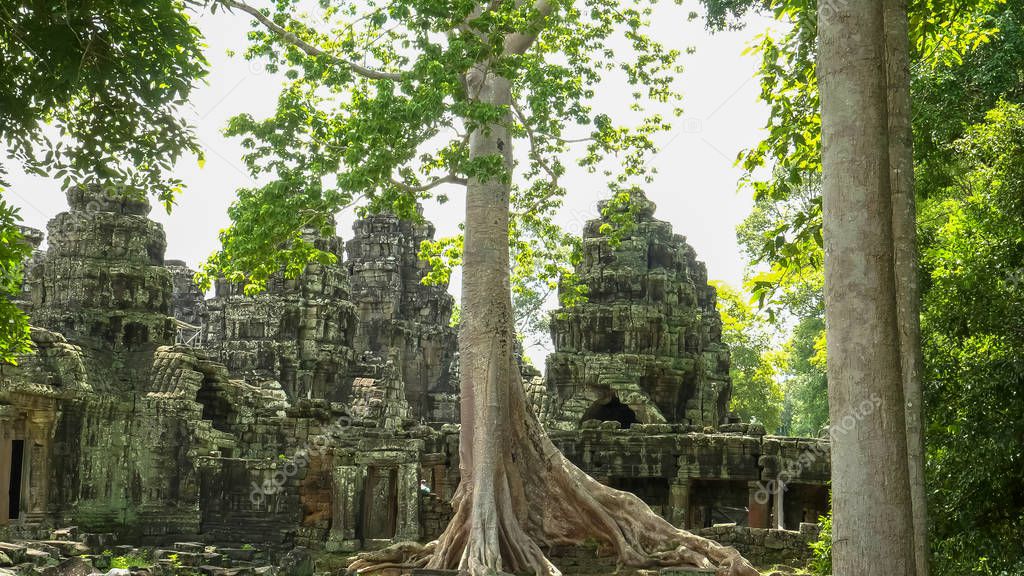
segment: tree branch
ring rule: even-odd
[[[512,108],[518,120],[522,124],[527,135],[530,146],[530,155],[550,177],[552,186],[556,188],[558,187],[559,176],[544,158],[538,150],[538,145],[536,136],[529,124],[525,115],[522,111],[515,99],[512,99]]]
[[[369,79],[384,80],[401,80],[401,74],[381,71],[369,68],[329,53],[305,41],[292,32],[279,25],[256,8],[237,0],[215,0],[221,4],[230,8],[238,9],[247,13],[269,30],[277,35],[282,40],[298,48],[310,56],[328,58],[341,65],[346,67],[356,74]]]
[[[425,184],[416,186],[412,186],[398,181],[393,178],[390,179],[390,183],[399,188],[409,193],[425,192],[443,184],[449,183],[461,185],[466,185],[468,180],[459,177],[451,173],[443,177],[435,179]]]
[[[504,49],[506,54],[523,54],[532,46],[538,36],[537,32],[527,34],[514,33],[506,35],[504,42]],[[553,12],[554,6],[551,0],[536,0],[534,6],[538,13],[538,24],[545,18]]]

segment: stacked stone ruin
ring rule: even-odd
[[[209,317],[205,331],[205,348],[215,351],[231,373],[250,382],[278,382],[292,400],[305,399],[342,400],[350,390],[345,376],[356,355],[352,345],[356,327],[355,308],[349,300],[349,280],[342,263],[343,255],[341,239],[335,238],[320,238],[310,230],[306,238],[321,250],[338,258],[335,264],[310,263],[301,277],[289,278],[283,273],[272,275],[264,291],[255,295],[244,295],[244,286],[221,280],[216,283],[216,296],[206,303]]]
[[[381,213],[358,220],[348,243],[310,231],[306,238],[335,259],[309,265],[299,276],[272,275],[264,293],[246,296],[241,287],[220,281],[210,299],[194,284],[192,271],[180,261],[164,261],[166,242],[161,226],[148,219],[149,202],[131,193],[79,188],[68,193],[69,209],[50,222],[46,251],[37,250],[28,263],[25,289],[17,302],[31,314],[34,351],[0,372],[0,480],[13,496],[0,500],[0,535],[74,525],[87,532],[114,533],[121,542],[163,544],[184,539],[226,546],[255,543],[283,550],[298,545],[330,551],[348,551],[403,540],[433,538],[444,528],[459,478],[457,333],[451,325],[453,301],[445,286],[424,286],[427,266],[417,258],[421,242],[433,238],[433,226]],[[606,484],[635,492],[674,524],[694,529],[732,521],[750,530],[794,529],[825,511],[829,453],[826,441],[769,437],[762,426],[732,422],[727,412],[730,390],[728,356],[706,271],[684,239],[654,217],[654,205],[639,194],[633,198],[635,222],[616,243],[601,233],[607,217],[587,223],[578,277],[589,289],[589,301],[554,313],[552,327],[555,351],[547,361],[547,375],[523,365],[527,391],[557,444],[571,460]],[[43,235],[29,232],[26,237],[38,249]]]
[[[586,222],[583,234],[583,260],[576,270],[577,280],[588,288],[586,302],[554,312],[550,328],[555,350],[547,359],[547,385],[553,406],[547,407],[549,428],[573,430],[587,419],[619,420],[626,428],[634,422],[648,424],[672,422],[714,427],[725,420],[730,393],[728,348],[721,342],[721,321],[717,311],[715,290],[708,285],[706,268],[682,236],[674,234],[670,223],[654,219],[654,203],[636,191],[631,198],[630,222],[620,235],[601,232],[613,223],[608,202],[598,205],[603,217]]]
[[[364,217],[354,224],[354,237],[346,244],[349,257],[347,268],[352,281],[352,300],[359,320],[355,330],[354,347],[362,353],[384,358],[392,357],[404,385],[412,417],[418,421],[439,422],[458,422],[456,390],[450,385],[457,340],[456,331],[450,324],[454,301],[446,286],[425,284],[421,281],[429,271],[429,264],[418,258],[421,243],[434,238],[434,228],[429,222],[411,222],[386,213]]]

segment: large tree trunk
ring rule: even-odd
[[[890,189],[886,65],[882,0],[863,0],[855,2],[819,3],[819,75],[822,117],[826,313],[830,418],[832,423],[833,565],[836,576],[913,576],[914,558],[904,402],[894,274],[892,193]]]
[[[921,377],[922,360],[920,322],[920,294],[918,282],[918,264],[912,142],[907,0],[884,0],[884,8],[888,105],[890,180],[892,195],[894,256],[898,321],[906,418],[909,479],[912,506],[916,575],[928,576],[927,513],[924,473],[923,400]]]
[[[560,574],[540,548],[556,545],[575,545],[593,539],[625,565],[639,567],[678,566],[716,568],[719,575],[757,576],[757,572],[734,550],[675,528],[632,494],[611,489],[595,481],[567,460],[549,440],[537,417],[529,407],[513,354],[514,337],[508,269],[509,185],[507,179],[470,179],[467,195],[460,345],[462,404],[460,447],[462,480],[453,499],[454,517],[439,539],[423,547],[405,544],[359,556],[348,570],[369,571],[383,567],[453,569],[473,575],[526,572],[550,576]],[[479,128],[470,135],[471,158],[501,154],[509,171],[513,167],[507,117],[504,123]],[[508,107],[511,101],[510,82],[481,66],[469,74],[469,90],[483,103]]]

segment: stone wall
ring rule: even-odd
[[[176,343],[193,346],[202,343],[205,339],[205,327],[209,322],[209,313],[205,295],[194,280],[195,274],[183,261],[175,260],[168,260],[165,265],[171,274],[172,284],[172,307],[171,314],[176,321],[177,335]]]
[[[343,262],[342,241],[338,238],[319,238],[310,232],[309,238],[318,248],[336,256],[337,264],[310,263],[299,278],[287,278],[282,274],[275,274],[268,280],[266,292],[250,296],[244,295],[241,287],[222,280],[216,283],[216,296],[207,303],[209,314],[204,346],[216,352],[231,374],[252,383],[277,381],[292,400],[315,399],[343,400],[350,393],[348,374],[356,356],[352,345],[356,329],[355,309],[349,299],[349,281]]]
[[[811,543],[817,541],[819,534],[818,524],[812,523],[801,523],[798,530],[783,530],[745,527],[727,524],[696,530],[696,534],[735,548],[756,566],[767,567],[779,564],[801,566],[812,558]]]
[[[551,440],[572,462],[602,483],[634,493],[673,524],[688,529],[709,527],[718,523],[736,523],[740,526],[797,528],[801,522],[815,521],[828,507],[827,474],[830,453],[827,442],[766,436],[762,425],[733,425],[732,431],[708,433],[691,425],[637,424],[623,430],[617,421],[586,421],[581,431],[552,431]]]

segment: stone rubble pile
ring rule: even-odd
[[[271,559],[266,552],[249,545],[241,547],[228,547],[209,545],[199,542],[175,542],[168,547],[139,547],[115,544],[116,536],[111,534],[79,533],[77,526],[52,531],[47,539],[17,539],[7,542],[0,541],[0,576],[314,576],[314,557],[309,551],[299,548]]]

